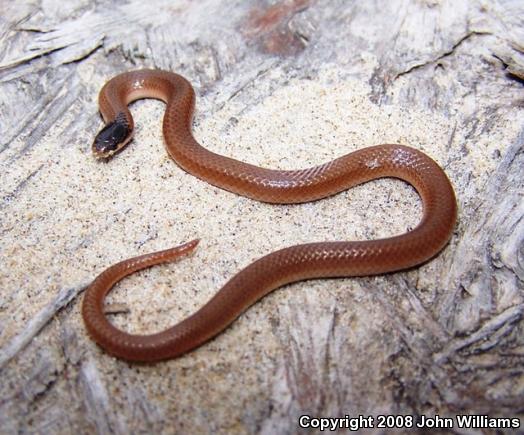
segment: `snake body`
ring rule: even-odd
[[[361,183],[383,177],[395,177],[410,183],[422,198],[423,218],[416,228],[399,236],[369,241],[338,241],[302,244],[275,251],[253,262],[234,276],[197,312],[170,328],[158,333],[147,335],[130,334],[118,329],[109,322],[104,314],[104,298],[117,281],[138,270],[175,259],[192,251],[197,244],[196,240],[168,250],[128,259],[110,267],[97,277],[86,291],[82,311],[87,330],[93,339],[111,354],[125,359],[137,361],[153,361],[175,357],[197,347],[222,331],[250,306],[273,290],[286,284],[312,278],[361,276],[387,273],[413,267],[434,257],[448,242],[456,222],[457,208],[453,189],[445,173],[431,158],[419,151],[403,145],[378,145],[356,151],[324,164],[304,170],[274,170],[262,168],[214,153],[201,146],[192,136],[191,125],[196,95],[190,83],[178,74],[155,70],[141,70],[117,75],[103,87],[99,96],[100,110],[107,125],[94,142],[93,149],[95,156],[106,159],[119,150],[131,139],[134,123],[127,106],[136,99],[150,97],[163,100],[166,104],[163,126],[166,148],[172,159],[186,171],[216,186],[256,200],[273,203],[301,203],[326,197]]]

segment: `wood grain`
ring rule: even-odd
[[[465,413],[524,418],[524,251],[523,152],[524,8],[521,1],[316,1],[312,0],[242,1],[35,1],[0,2],[0,237],[0,432],[109,433],[298,433],[299,415],[327,416],[397,414],[452,416]],[[373,183],[315,204],[277,207],[255,203],[209,186],[182,172],[167,156],[161,145],[162,103],[135,103],[137,134],[130,148],[108,165],[95,162],[90,155],[91,140],[101,126],[95,99],[102,84],[116,73],[143,66],[173,70],[187,77],[198,89],[195,133],[206,147],[267,167],[298,168],[320,163],[359,147],[389,141],[420,147],[443,166],[453,182],[459,202],[459,224],[451,242],[441,255],[421,268],[382,277],[315,281],[285,287],[256,305],[222,336],[185,357],[156,365],[133,365],[108,357],[87,338],[79,310],[82,289],[100,270],[119,259],[175,245],[199,235],[204,243],[195,257],[178,264],[153,269],[122,283],[113,296],[115,323],[129,330],[149,332],[168,326],[203,304],[226,279],[257,257],[286,245],[331,237],[374,238],[400,232],[417,223],[416,195],[405,185],[388,181]]]

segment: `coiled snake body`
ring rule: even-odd
[[[455,226],[457,212],[454,191],[444,171],[424,153],[403,145],[378,145],[359,150],[310,169],[289,171],[265,169],[213,153],[197,143],[190,130],[195,98],[194,90],[189,82],[177,74],[155,70],[140,70],[122,74],[110,80],[101,90],[99,98],[100,110],[107,125],[98,135],[93,145],[93,153],[100,158],[108,158],[123,147],[132,137],[133,119],[126,105],[137,99],[148,97],[160,99],[167,103],[163,123],[163,130],[167,151],[176,163],[188,172],[214,185],[256,200],[273,203],[301,203],[326,197],[367,181],[383,177],[396,177],[413,185],[422,199],[424,216],[416,228],[399,236],[369,241],[336,241],[296,245],[273,252],[257,260],[236,274],[197,312],[165,331],[148,335],[129,334],[114,327],[104,315],[104,299],[115,283],[131,273],[153,265],[171,261],[193,250],[198,245],[196,240],[174,248],[125,260],[108,268],[96,278],[87,290],[83,302],[82,313],[88,332],[95,341],[113,355],[134,361],[153,361],[174,357],[193,349],[222,331],[252,304],[273,290],[285,284],[312,278],[361,276],[387,273],[413,267],[435,256],[447,243]]]

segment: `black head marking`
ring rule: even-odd
[[[124,144],[129,135],[130,131],[126,118],[120,113],[115,119],[115,120],[106,125],[98,134],[95,138],[93,145],[93,152],[100,157],[109,157],[121,148]]]

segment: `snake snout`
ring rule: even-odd
[[[95,156],[99,158],[105,158],[109,157],[122,148],[127,142],[130,132],[127,124],[117,117],[115,120],[107,124],[98,134],[95,138],[92,149]]]

